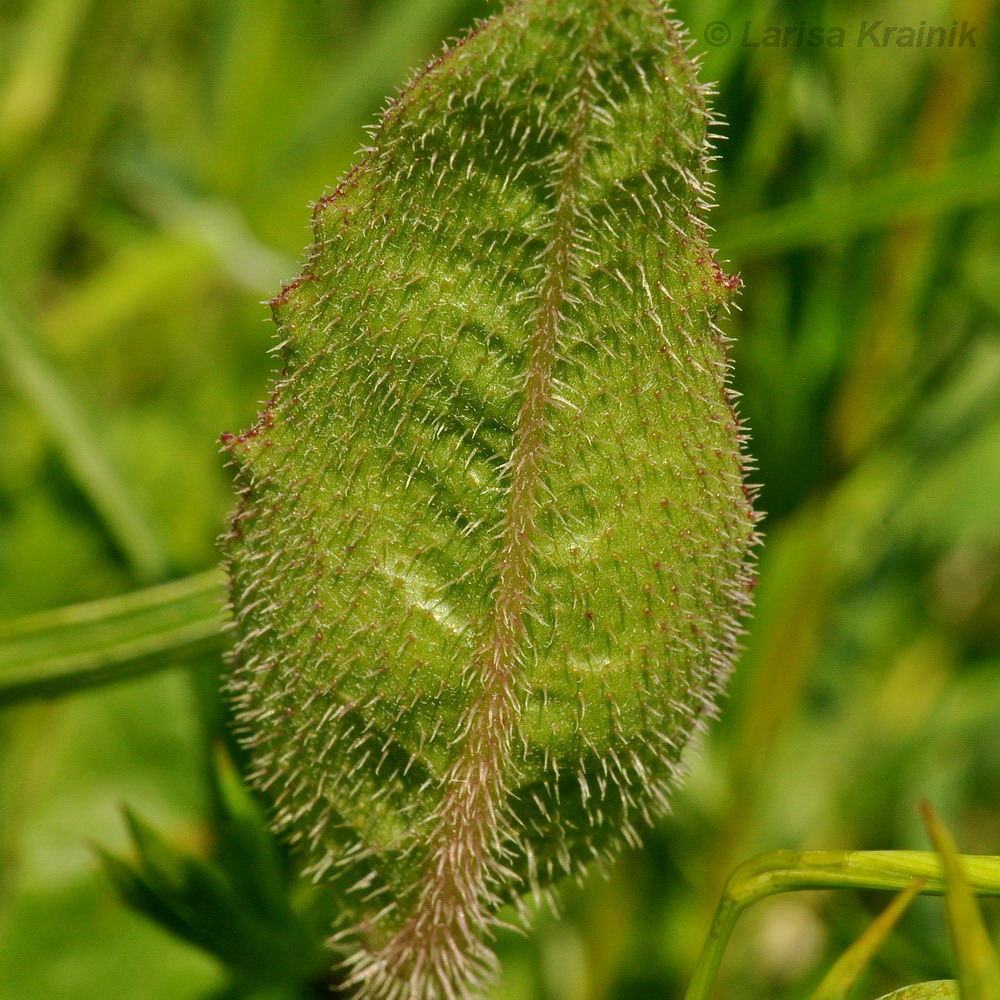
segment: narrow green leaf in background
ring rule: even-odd
[[[142,581],[152,582],[165,571],[165,559],[154,531],[144,515],[138,502],[96,442],[96,436],[83,409],[56,372],[46,361],[34,343],[30,332],[7,301],[0,295],[0,357],[48,426],[54,443],[115,541]]]
[[[47,611],[0,623],[0,706],[33,700],[53,698],[111,683],[188,660],[224,646],[222,605],[224,596],[220,574],[213,570],[182,580],[104,600]]]
[[[327,959],[322,937],[330,917],[319,892],[293,902],[283,857],[252,800],[227,761],[219,757],[221,812],[210,857],[200,858],[180,852],[130,810],[126,814],[135,860],[123,859],[101,849],[98,853],[103,867],[124,900],[151,920],[223,962],[234,981],[255,993],[264,986],[278,984],[301,985],[319,978]]]
[[[916,880],[903,893],[899,894],[854,943],[841,955],[813,993],[810,1000],[847,1000],[851,995],[860,977],[892,931],[898,921],[925,884],[923,880]]]
[[[957,979],[962,1000],[1000,1000],[1000,960],[987,932],[980,909],[971,890],[964,860],[958,853],[952,837],[930,805],[926,802],[920,807],[931,841],[940,854],[947,878],[945,902],[949,930],[957,967]]]

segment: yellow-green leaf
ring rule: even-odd
[[[958,984],[952,980],[936,980],[904,987],[880,998],[880,1000],[959,1000]]]
[[[987,932],[980,909],[973,894],[952,837],[928,803],[922,803],[922,811],[925,824],[934,846],[940,854],[947,879],[945,906],[952,943],[955,954],[960,992],[963,1000],[1000,1000],[1000,960]]]
[[[925,884],[923,880],[916,880],[904,892],[900,893],[852,945],[838,959],[828,972],[812,995],[811,1000],[846,1000],[876,953],[886,940],[898,921]]]

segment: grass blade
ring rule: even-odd
[[[878,950],[884,943],[900,918],[923,887],[925,880],[917,879],[891,903],[865,931],[839,958],[812,995],[811,1000],[846,1000],[862,974]]]
[[[827,245],[832,241],[882,228],[899,219],[931,216],[967,207],[992,205],[1000,201],[1000,151],[991,151],[953,161],[931,176],[915,171],[903,171],[852,188],[818,192],[811,197],[720,226],[720,237],[725,252],[741,260],[748,260],[810,246]]]
[[[14,311],[9,303],[0,295],[0,355],[27,397],[47,425],[53,441],[74,477],[94,507],[108,531],[139,578],[147,582],[162,576],[166,568],[166,558],[155,532],[142,513],[141,505],[124,482],[98,442],[99,438],[79,401],[38,349],[26,324]]]
[[[957,852],[953,839],[929,804],[922,803],[921,812],[931,840],[941,856],[947,879],[945,905],[950,933],[958,970],[958,979],[962,1000],[1000,1000],[1000,960],[987,932],[981,913],[972,893],[963,860]]]
[[[223,647],[223,609],[224,593],[220,574],[214,570],[182,580],[105,600],[57,609],[0,623],[0,707],[30,700],[54,698],[143,674]]]

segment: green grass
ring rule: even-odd
[[[766,511],[756,613],[722,718],[697,756],[672,818],[610,872],[566,893],[564,917],[540,916],[537,933],[501,938],[504,1000],[628,1000],[681,996],[726,877],[761,849],[924,849],[918,800],[931,799],[964,852],[1000,854],[1000,20],[991,4],[923,2],[908,11],[841,4],[681,5],[729,125],[720,153],[714,243],[747,285],[728,327]],[[334,184],[365,140],[363,129],[407,72],[485,8],[452,0],[147,1],[7,0],[0,12],[0,606],[10,619],[198,573],[212,566],[232,494],[217,437],[254,419],[272,362],[264,300],[297,271],[311,202]],[[6,708],[0,716],[0,999],[193,1000],[222,994],[224,976],[208,957],[157,929],[119,903],[89,844],[126,852],[125,803],[184,851],[205,855],[221,829],[210,747],[221,739],[223,710],[213,694],[219,655],[204,653],[109,688]],[[803,999],[889,900],[881,894],[841,891],[778,897],[746,914],[724,963],[718,997]],[[799,23],[856,27],[874,17],[981,24],[976,51],[709,47],[700,37],[707,22]],[[877,958],[860,996],[954,975],[941,902],[917,899]],[[45,662],[67,654],[55,629]],[[997,903],[984,904],[988,925],[997,933]]]

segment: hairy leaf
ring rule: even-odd
[[[884,996],[879,1000],[960,1000],[957,983],[951,980],[940,980],[907,986]]]
[[[657,0],[523,0],[472,32],[413,81],[381,119],[364,160],[315,209],[314,240],[304,274],[273,301],[286,365],[256,426],[226,440],[241,469],[242,495],[227,546],[237,644],[231,683],[259,783],[274,799],[277,825],[303,846],[311,871],[346,888],[344,940],[362,996],[383,998],[462,997],[489,975],[494,961],[484,939],[499,906],[611,852],[666,807],[685,745],[713,713],[732,660],[751,585],[748,553],[756,537],[738,423],[726,385],[727,349],[714,321],[738,282],[722,274],[706,242],[710,113],[681,33]]]

